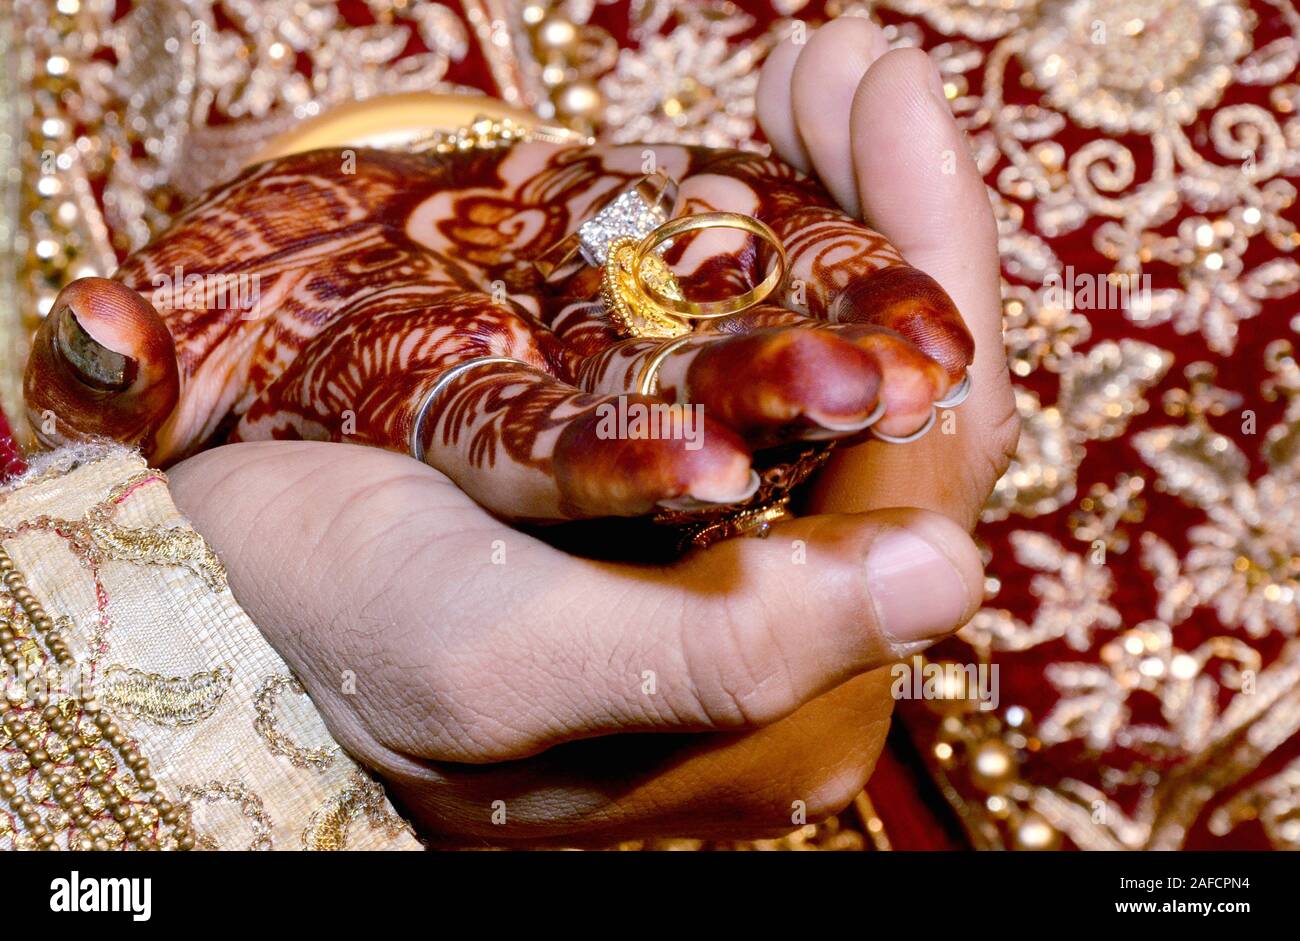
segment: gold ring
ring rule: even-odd
[[[661,346],[642,368],[639,376],[637,388],[639,394],[648,396],[657,395],[658,387],[658,371],[668,356],[689,340],[691,335],[687,334],[673,339]]]
[[[612,321],[623,335],[669,339],[691,332],[691,325],[686,321],[661,310],[659,306],[639,290],[633,276],[633,264],[638,238],[620,237],[611,244],[602,278],[600,296]],[[650,270],[642,276],[652,281],[663,278],[664,289],[679,298],[681,294],[671,270],[657,253],[644,260],[643,265]]]
[[[637,247],[632,269],[637,287],[665,311],[690,319],[714,319],[732,315],[759,303],[774,291],[783,281],[788,263],[783,245],[774,232],[758,219],[732,212],[708,212],[685,216],[661,225],[647,235]],[[725,228],[745,231],[770,244],[775,252],[775,263],[765,278],[757,285],[744,293],[720,300],[695,302],[671,297],[655,284],[642,280],[641,267],[646,258],[661,245],[687,232],[712,228]]]

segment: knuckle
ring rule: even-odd
[[[709,725],[722,729],[764,726],[786,715],[799,705],[793,679],[768,618],[755,605],[729,598],[714,609],[704,620],[687,626],[685,632],[686,669],[700,713]]]
[[[1022,419],[1017,407],[1014,395],[1008,384],[1007,388],[1000,394],[986,435],[987,451],[995,481],[1005,473],[1016,453],[1021,431]]]

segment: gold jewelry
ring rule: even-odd
[[[711,319],[736,314],[761,301],[783,280],[787,262],[783,247],[771,229],[757,219],[730,212],[713,212],[684,217],[658,226],[638,242],[628,236],[619,237],[609,244],[601,288],[601,297],[613,321],[626,335],[670,338],[688,333],[692,329],[686,319]],[[694,302],[687,300],[676,277],[660,253],[673,237],[687,231],[711,228],[733,228],[751,233],[775,246],[776,264],[758,286],[733,297],[714,301]]]
[[[680,536],[678,548],[684,551],[695,548],[702,548],[721,540],[737,537],[766,537],[773,524],[792,517],[789,505],[791,491],[805,481],[829,459],[836,443],[811,443],[794,452],[787,449],[775,453],[776,462],[765,466],[756,461],[755,469],[759,477],[758,491],[742,505],[716,506],[702,510],[682,510],[662,509],[654,518],[656,523],[679,528]]]
[[[579,254],[591,266],[604,266],[612,243],[622,237],[642,238],[667,220],[677,199],[678,183],[664,171],[659,170],[638,180],[617,194],[575,231],[545,251],[533,264],[546,280],[552,280],[570,272],[573,262]]]
[[[690,339],[690,334],[670,340],[661,346],[643,366],[638,379],[637,388],[639,395],[656,395],[658,391],[658,371],[668,356]]]
[[[490,130],[481,139],[491,147],[507,126],[526,130],[526,139],[566,144],[593,144],[594,138],[551,124],[542,124],[536,115],[485,95],[406,92],[369,97],[362,101],[351,101],[333,106],[315,117],[298,122],[251,155],[245,166],[296,153],[325,148],[373,148],[403,150],[432,149],[457,137],[468,139],[477,135],[473,128],[485,120],[499,124],[496,134]]]
[[[442,154],[481,149],[495,149],[529,139],[530,132],[528,128],[506,117],[495,119],[486,115],[477,115],[470,124],[447,131],[431,131],[411,141],[408,145],[409,150],[416,153],[431,151]]]
[[[647,235],[637,247],[632,269],[635,285],[666,312],[691,319],[714,319],[733,315],[761,302],[783,282],[788,262],[783,245],[774,232],[758,219],[731,212],[707,212],[682,217],[659,226]],[[719,300],[694,302],[670,295],[660,283],[645,279],[643,266],[667,242],[687,232],[714,228],[736,229],[747,232],[770,244],[775,252],[775,263],[762,281],[753,288],[741,294]]]
[[[622,237],[611,243],[601,282],[601,298],[612,319],[624,334],[637,337],[674,338],[691,332],[691,325],[684,320],[667,313],[638,288],[633,266],[638,240],[632,237]],[[670,268],[657,253],[646,259],[642,277],[654,283],[669,296],[681,299],[680,288]]]
[[[523,361],[503,356],[483,356],[467,360],[450,367],[442,373],[432,387],[424,394],[412,424],[409,439],[409,450],[412,457],[423,463],[424,451],[421,430],[428,411],[436,398],[454,379],[473,368],[480,366],[499,363],[511,363],[529,368],[533,368]]]
[[[431,151],[441,154],[446,154],[474,150],[487,150],[511,146],[519,142],[538,141],[561,144],[593,144],[594,140],[559,126],[549,125],[529,125],[504,116],[497,118],[480,113],[467,125],[448,131],[433,130],[416,137],[406,144],[406,149],[416,153]]]

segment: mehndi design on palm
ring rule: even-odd
[[[884,238],[839,210],[821,186],[778,161],[753,153],[668,146],[564,147],[533,141],[502,149],[446,154],[321,150],[264,163],[206,194],[153,243],[129,257],[112,279],[83,279],[64,288],[36,339],[26,381],[27,406],[48,444],[102,435],[141,447],[162,465],[224,440],[296,438],[355,442],[407,452],[422,403],[429,406],[416,434],[425,459],[490,511],[513,520],[544,521],[647,514],[744,502],[755,493],[755,453],[772,447],[861,437],[870,425],[885,436],[909,436],[932,420],[934,405],[962,387],[974,344],[951,300],[931,277],[910,266]],[[638,395],[639,378],[665,341],[621,336],[600,298],[601,269],[589,266],[547,285],[531,262],[645,173],[646,155],[680,183],[677,213],[724,210],[750,215],[772,227],[790,258],[786,285],[762,304],[730,318],[703,322],[657,365],[657,397]],[[668,255],[678,279],[693,294],[716,296],[743,290],[763,279],[762,260],[741,232],[680,239]],[[704,420],[697,448],[671,438],[602,435],[599,405],[621,402],[701,405]],[[254,309],[212,294],[222,277],[256,285]],[[506,359],[463,370],[425,401],[447,369],[481,356]],[[200,288],[187,292],[171,282],[196,275]]]

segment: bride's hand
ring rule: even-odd
[[[957,167],[961,141],[900,168],[879,155],[918,143],[888,140],[872,119],[850,135],[847,97],[832,128],[831,82],[810,102],[790,104],[790,82],[771,78],[791,57],[783,51],[769,69],[762,106],[779,154],[823,177],[825,188],[780,160],[749,152],[657,145],[560,147],[546,142],[434,155],[368,150],[317,150],[258,165],[199,199],[151,244],[128,257],[113,279],[80,279],[62,290],[34,343],[25,386],[32,423],[50,443],[98,434],[141,446],[153,462],[167,465],[219,440],[325,439],[414,452],[498,517],[547,521],[724,507],[750,500],[759,484],[754,453],[778,445],[865,437],[936,437],[935,410],[963,394],[975,344],[958,308],[940,285],[858,215],[861,206],[905,235],[948,166]],[[711,321],[679,340],[621,337],[602,301],[599,268],[587,267],[545,284],[531,263],[651,168],[680,181],[677,207],[699,221],[701,210],[723,210],[768,224],[790,259],[783,290],[740,314]],[[769,262],[740,231],[716,230],[675,239],[673,266],[691,299],[734,295],[762,279]],[[933,218],[925,238],[952,247],[988,281],[986,249],[960,239],[989,214]],[[813,36],[813,47],[869,26],[848,21]],[[624,433],[627,417],[656,416],[652,434]],[[858,57],[814,63],[820,69],[865,65],[865,46]],[[961,465],[953,459],[926,470],[946,474]]]

